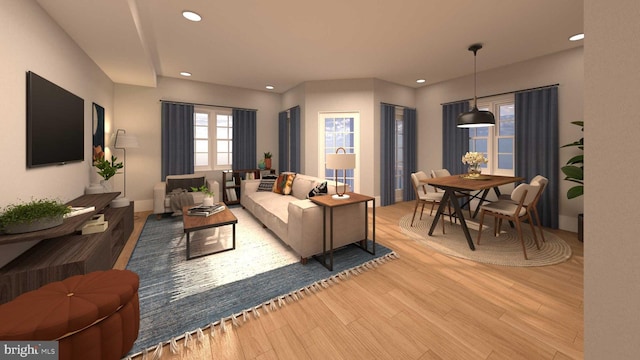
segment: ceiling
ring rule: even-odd
[[[192,72],[191,80],[266,91],[265,85],[272,84],[275,92],[282,93],[305,81],[365,78],[376,78],[411,87],[418,87],[473,74],[473,54],[466,49],[473,43],[485,44],[476,57],[478,71],[499,67],[583,45],[582,41],[570,42],[567,37],[583,31],[583,0],[446,0],[234,0],[35,0],[115,83],[155,86],[157,76],[181,78],[180,71]],[[189,22],[181,16],[183,10],[195,11],[203,17],[201,22]],[[423,85],[415,82],[420,78],[427,80]]]

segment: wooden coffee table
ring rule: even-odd
[[[186,243],[187,260],[198,258],[200,257],[235,249],[236,245],[236,225],[238,221],[234,214],[226,206],[224,210],[207,217],[203,216],[188,215],[188,211],[191,206],[186,206],[182,208],[183,214],[183,222],[184,232],[187,236]],[[220,249],[213,251],[199,254],[192,256],[191,255],[190,233],[197,231],[219,227],[232,224],[232,247]]]

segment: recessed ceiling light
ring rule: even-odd
[[[187,77],[190,77],[192,74],[188,72],[180,72],[180,75]]]
[[[569,38],[570,41],[578,41],[584,39],[584,33],[579,33],[574,35]]]
[[[427,81],[424,79],[419,79],[415,81],[417,82],[415,83],[424,83]]]
[[[269,90],[273,90],[275,87],[272,85],[266,85],[265,88]]]
[[[186,10],[182,12],[183,17],[191,21],[197,22],[202,20],[202,17],[198,14],[194,12]]]

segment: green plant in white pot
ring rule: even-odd
[[[0,215],[0,229],[7,234],[14,234],[41,230],[57,226],[63,223],[63,219],[64,215],[70,212],[70,208],[66,205],[54,200],[42,199],[37,199],[26,203],[18,204],[11,204],[5,207]]]
[[[203,203],[204,206],[213,206],[214,200],[214,192],[208,189],[209,188],[205,185],[201,185],[200,187],[191,187],[191,190],[195,192],[201,192],[204,194]]]

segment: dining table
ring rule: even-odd
[[[461,174],[442,177],[421,179],[421,182],[445,191],[428,233],[431,237],[436,227],[439,219],[447,208],[447,204],[451,203],[454,208],[456,216],[460,221],[464,233],[470,249],[475,251],[475,247],[471,238],[468,227],[463,214],[461,206],[456,195],[458,193],[468,194],[472,197],[479,199],[479,203],[472,217],[476,216],[482,204],[487,200],[487,196],[491,189],[493,189],[497,197],[500,198],[500,193],[499,186],[517,182],[524,180],[524,177],[479,174],[481,175],[471,176],[467,174]],[[469,194],[474,192],[478,195]],[[468,200],[466,205],[470,206]]]

